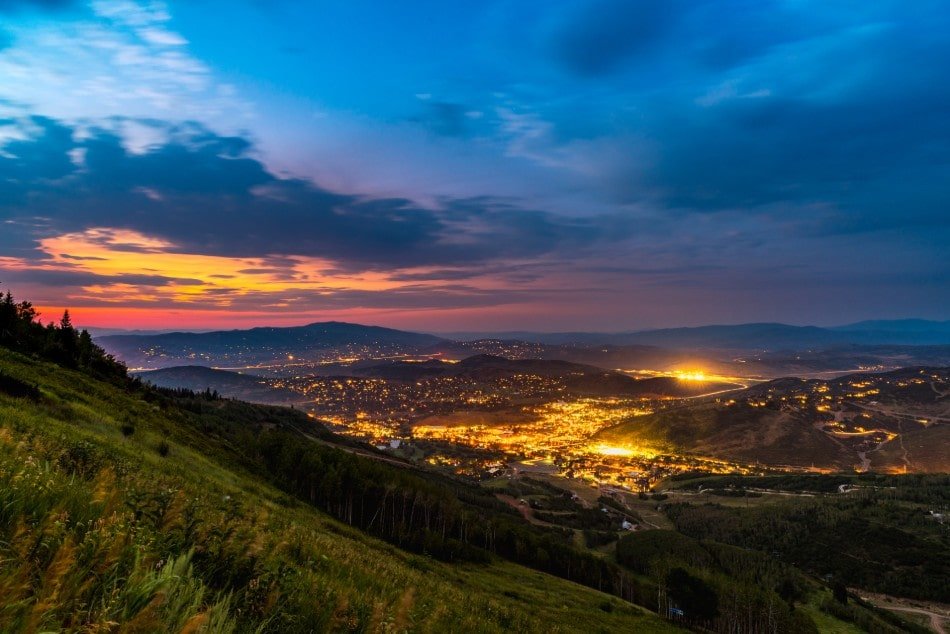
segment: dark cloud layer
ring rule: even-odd
[[[602,76],[614,86],[631,86],[632,116],[616,114],[602,134],[609,138],[621,126],[634,142],[615,141],[616,151],[600,171],[615,202],[651,204],[672,214],[742,210],[749,214],[786,214],[788,222],[806,233],[830,235],[902,227],[946,227],[950,221],[950,161],[950,89],[944,69],[950,65],[950,16],[939,2],[906,3],[878,0],[856,5],[844,2],[812,4],[745,0],[725,2],[633,2],[583,1],[556,32],[552,60],[583,76]],[[569,142],[578,123],[570,108],[552,115],[553,128]]]
[[[32,118],[30,127],[39,129],[28,139],[7,143],[0,161],[0,217],[19,223],[41,224],[50,232],[75,231],[97,226],[130,229],[171,241],[182,251],[236,257],[258,257],[278,253],[326,258],[352,269],[467,264],[508,257],[533,257],[561,249],[587,249],[602,241],[620,240],[619,221],[602,218],[579,220],[515,207],[488,199],[445,199],[440,210],[425,209],[406,199],[372,199],[330,192],[301,180],[277,178],[249,154],[250,144],[243,138],[218,136],[196,125],[168,129],[169,141],[140,153],[130,153],[116,133],[100,129],[78,138],[71,126],[46,118]]]
[[[664,41],[664,37],[682,9],[682,3],[678,0],[599,0],[585,4],[569,13],[563,25],[556,31],[552,40],[553,54],[568,70],[582,76],[598,76],[609,72],[630,58],[643,54]]]
[[[47,270],[39,269],[27,270],[20,269],[3,271],[3,282],[11,284],[28,282],[50,287],[64,287],[69,288],[103,284],[109,285],[118,284],[124,284],[147,287],[158,287],[172,284],[188,286],[202,284],[202,281],[189,278],[175,278],[157,275],[115,275],[105,276],[83,271],[72,271],[67,269],[55,270]]]

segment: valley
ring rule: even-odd
[[[83,619],[204,623],[214,631],[297,631],[306,625],[384,629],[380,619],[468,631],[674,631],[681,628],[726,631],[741,617],[753,632],[775,625],[780,631],[816,632],[828,625],[884,632],[923,632],[920,626],[860,599],[862,591],[922,601],[940,601],[950,550],[944,519],[950,486],[941,460],[948,377],[947,368],[913,368],[827,380],[786,378],[770,381],[698,370],[617,371],[571,361],[478,354],[455,360],[392,359],[347,365],[347,374],[300,374],[295,364],[269,377],[187,364],[129,376],[121,363],[67,323],[43,327],[25,304],[12,304],[12,320],[0,350],[0,467],[9,503],[0,514],[0,585],[22,588],[24,601],[0,604],[0,623],[18,630],[73,623],[80,601],[101,605]],[[104,572],[102,585],[80,583],[89,564]],[[492,613],[473,620],[459,596]],[[129,545],[119,554],[100,546],[114,540]],[[871,468],[855,468],[854,458],[862,451]],[[132,576],[126,590],[117,583],[122,569]],[[315,588],[328,600],[314,605],[309,599]],[[538,604],[551,610],[545,618],[533,613]]]

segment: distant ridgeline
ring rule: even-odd
[[[80,331],[73,327],[67,309],[58,325],[50,322],[44,326],[38,319],[39,315],[31,303],[27,301],[16,302],[9,291],[0,299],[0,345],[24,354],[34,355],[72,369],[79,369],[99,378],[110,380],[122,379],[127,376],[125,366],[93,342],[87,330]]]

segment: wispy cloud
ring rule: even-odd
[[[43,114],[71,120],[104,118],[113,115],[184,120],[188,118],[245,124],[253,117],[249,102],[240,100],[228,85],[215,80],[209,66],[189,53],[186,39],[168,27],[170,15],[164,3],[127,0],[97,0],[91,4],[91,12],[69,20],[46,19],[14,24],[9,28],[11,43],[0,55],[0,97],[21,105],[13,109],[21,114]]]

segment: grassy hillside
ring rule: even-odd
[[[883,373],[856,373],[829,380],[785,378],[762,383],[712,400],[704,400],[631,419],[599,433],[599,439],[616,444],[634,444],[672,452],[693,453],[747,463],[759,463],[778,466],[815,467],[840,471],[869,470],[893,473],[943,473],[950,469],[946,451],[950,413],[950,369],[918,367]]]
[[[641,416],[602,431],[595,438],[613,444],[631,444],[654,448],[661,451],[693,453],[714,456],[740,462],[753,463],[785,464],[806,467],[811,465],[846,468],[855,461],[854,455],[838,442],[814,427],[812,423],[794,412],[780,411],[741,404],[726,409],[713,401],[662,411],[646,416]]]
[[[202,428],[214,415],[184,411],[168,401],[148,402],[141,391],[117,387],[66,369],[0,348],[0,545],[0,628],[3,632],[64,630],[141,632],[320,631],[671,631],[673,627],[626,602],[536,571],[493,559],[489,564],[445,564],[423,555],[411,554],[352,529],[275,488],[249,466],[229,457],[236,449]],[[230,418],[266,421],[296,414],[288,411],[243,405]]]

